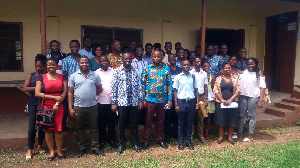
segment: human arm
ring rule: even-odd
[[[147,73],[147,66],[143,69],[141,77],[141,83],[143,98],[143,102],[145,109],[147,106],[147,104],[145,99],[146,93],[146,87]]]
[[[214,85],[213,91],[215,95],[216,99],[217,102],[225,104],[224,103],[227,101],[225,100],[224,100],[220,92],[221,92],[221,88],[220,85],[222,77],[220,75],[216,80],[215,84]]]
[[[111,86],[111,94],[110,94],[112,106],[111,105],[111,110],[114,112],[118,111],[117,110],[117,102],[118,86],[118,79],[119,81],[118,75],[117,77],[118,72],[116,69],[113,73],[113,78]]]
[[[44,98],[45,100],[49,99],[53,99],[57,101],[57,102],[61,102],[61,98],[62,98],[61,96],[57,96],[47,95],[44,93],[42,93],[42,90],[43,78],[44,77],[40,76],[38,77],[38,81],[36,81],[35,94],[36,97],[40,98]]]
[[[195,109],[199,109],[199,107],[200,97],[198,92],[198,88],[195,88],[196,98],[196,104]]]
[[[240,81],[238,78],[231,78],[233,82],[235,88],[234,91],[235,91],[231,98],[227,100],[226,101],[225,105],[227,105],[231,104],[231,102],[235,100],[240,94],[241,90]]]
[[[259,100],[257,104],[257,108],[259,109],[263,107],[264,102],[263,101],[265,90],[266,87],[265,78],[262,72],[260,72],[260,81],[259,86],[260,84],[259,88],[260,86],[260,95]]]
[[[74,87],[70,87],[69,85],[68,90],[68,108],[69,106],[68,110],[69,108],[69,113],[71,117],[76,117],[77,115],[74,109],[73,108],[74,93]]]
[[[30,84],[31,80],[30,82],[32,74],[30,72],[26,77],[26,78],[23,85],[23,92],[34,92],[35,91],[35,87],[30,87]]]
[[[178,104],[178,101],[177,96],[178,90],[174,88],[174,95],[173,93],[174,97],[175,109],[176,113],[180,113],[180,108]]]

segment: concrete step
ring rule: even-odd
[[[268,107],[265,109],[265,113],[273,115],[284,118],[286,122],[293,121],[300,119],[300,114],[294,111],[292,111],[287,109],[276,107]]]
[[[290,110],[293,111],[300,111],[300,105],[292,103],[284,102],[277,102],[279,103],[275,103],[274,106],[277,107]]]
[[[282,101],[287,103],[291,103],[295,104],[300,105],[300,99],[293,98],[289,98],[287,99],[283,99]]]
[[[276,124],[285,122],[285,119],[282,117],[280,117],[273,115],[265,113],[257,113],[256,116],[256,127],[270,127],[276,125]]]

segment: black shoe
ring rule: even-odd
[[[102,150],[103,150],[106,144],[106,142],[101,142],[99,146],[99,149]]]
[[[150,142],[145,142],[143,146],[143,150],[149,149],[147,148],[150,146]]]
[[[105,156],[105,155],[100,149],[96,149],[91,151],[96,155],[101,156]]]
[[[135,146],[134,144],[134,150],[138,153],[142,152],[141,151],[141,150],[140,146],[136,144]]]
[[[109,140],[109,145],[113,148],[117,148],[117,146],[114,140],[110,141]]]
[[[165,136],[165,139],[166,143],[170,143],[170,136]]]
[[[197,140],[204,144],[205,142],[206,144],[206,141],[204,137],[199,137],[201,138],[197,138]]]
[[[163,140],[162,142],[158,142],[159,145],[163,148],[167,149],[168,147],[168,146]]]
[[[80,150],[79,152],[78,150],[77,157],[77,158],[81,158],[85,153],[86,155],[86,151],[84,150]]]
[[[123,152],[125,149],[124,145],[119,145],[117,149],[117,153],[119,154],[123,153]]]
[[[194,150],[194,148],[192,144],[191,143],[187,143],[186,145],[190,150]]]
[[[184,149],[184,145],[183,144],[179,144],[178,148],[179,150],[183,150]]]

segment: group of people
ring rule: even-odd
[[[63,141],[63,133],[66,129],[66,123],[71,127],[76,126],[76,139],[79,150],[76,157],[80,158],[86,153],[85,132],[85,123],[87,122],[90,129],[91,149],[94,154],[104,156],[102,150],[107,143],[112,147],[117,149],[117,153],[121,154],[125,149],[125,130],[129,127],[131,135],[131,141],[135,151],[140,152],[149,148],[151,141],[152,126],[154,121],[157,132],[157,143],[163,148],[168,148],[167,144],[172,136],[178,137],[178,149],[183,150],[185,146],[194,151],[192,141],[193,123],[195,123],[194,137],[204,144],[209,137],[209,129],[213,112],[215,122],[219,127],[219,136],[217,143],[222,143],[224,131],[228,132],[228,142],[234,145],[233,135],[234,129],[238,127],[238,138],[242,137],[247,115],[249,119],[249,134],[242,141],[252,141],[255,124],[255,116],[256,108],[262,107],[263,93],[266,86],[264,77],[258,67],[258,62],[256,58],[246,58],[247,52],[245,48],[241,48],[237,56],[227,56],[228,49],[226,43],[219,46],[209,44],[205,47],[206,51],[205,59],[200,58],[201,47],[197,46],[192,52],[181,47],[181,43],[175,43],[176,54],[172,53],[172,42],[166,42],[163,51],[159,43],[145,45],[146,55],[142,46],[137,46],[135,41],[131,41],[127,48],[121,48],[121,41],[117,39],[113,40],[111,46],[112,52],[105,56],[101,45],[93,45],[90,37],[83,38],[84,48],[80,50],[80,44],[78,40],[72,40],[69,45],[71,51],[68,55],[60,53],[60,43],[55,40],[50,42],[51,53],[46,56],[38,54],[35,60],[35,72],[28,74],[24,83],[23,90],[31,95],[28,103],[29,111],[28,150],[26,154],[26,159],[31,160],[33,151],[36,131],[35,126],[36,111],[43,101],[44,109],[53,109],[55,129],[38,130],[38,151],[43,152],[42,144],[44,136],[50,152],[48,160],[53,161],[57,156],[60,160],[66,158],[62,151]],[[144,124],[143,142],[141,147],[138,136],[138,123]],[[116,115],[118,120],[118,143],[115,142],[115,127]],[[205,127],[203,123],[206,112],[208,116]],[[220,56],[218,50],[220,46]],[[55,154],[55,144],[57,149]]]

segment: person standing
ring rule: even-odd
[[[178,114],[178,138],[179,144],[178,149],[183,151],[184,147],[184,135],[186,135],[186,143],[187,146],[190,150],[194,150],[194,148],[191,141],[193,121],[194,117],[194,111],[199,108],[199,96],[198,91],[197,76],[189,72],[190,70],[190,62],[187,60],[183,60],[181,66],[183,72],[179,74],[175,77],[173,85],[174,91],[175,110]],[[186,123],[186,134],[184,132],[184,127]]]
[[[226,44],[221,44],[220,47],[221,50],[220,55],[219,66],[218,64],[219,68],[219,72],[222,68],[223,64],[229,61],[230,56],[228,54],[227,56],[228,48]]]
[[[121,47],[121,41],[118,39],[116,39],[112,41],[112,46],[111,44],[112,51],[113,52],[108,55],[108,58],[110,62],[110,66],[114,69],[118,68],[119,67],[123,64],[122,60]]]
[[[112,111],[114,112],[118,111],[118,135],[119,145],[117,151],[118,154],[122,154],[125,149],[125,132],[126,124],[129,123],[130,125],[131,140],[133,145],[136,152],[140,152],[141,150],[138,141],[138,131],[137,116],[138,110],[141,110],[143,106],[142,99],[143,98],[140,77],[138,70],[131,67],[132,58],[130,53],[123,53],[122,59],[123,65],[116,69],[113,75],[112,87],[111,92],[112,107]]]
[[[100,68],[100,57],[102,56],[103,52],[102,47],[99,45],[94,45],[92,51],[92,52],[95,57],[91,59],[90,60],[90,69],[93,71],[95,71]]]
[[[165,55],[163,61],[164,62],[168,62],[169,55],[172,54],[172,43],[170,42],[165,42],[165,46],[164,47],[165,51]]]
[[[86,56],[81,56],[79,59],[79,65],[80,69],[69,77],[68,90],[68,94],[69,112],[71,117],[76,117],[76,138],[79,149],[77,156],[77,158],[81,158],[86,152],[85,133],[84,126],[87,118],[90,129],[91,143],[91,148],[93,153],[99,156],[104,156],[104,154],[99,148],[99,144],[98,115],[98,108],[96,100],[96,96],[102,91],[101,81],[99,76],[92,71],[90,71],[89,63],[89,58]]]
[[[128,45],[130,51],[129,51],[132,57],[133,60],[136,56],[136,41],[135,40],[131,40],[129,44]]]
[[[208,61],[210,65],[210,70],[207,72],[209,73],[216,77],[220,76],[219,75],[219,63],[221,59],[221,57],[214,54],[214,45],[212,44],[208,44],[206,51],[206,53],[205,57]]]
[[[148,64],[152,64],[153,63],[152,59],[152,55],[153,47],[151,43],[147,43],[145,46],[145,52],[146,52],[144,56],[143,57],[144,60],[148,62]]]
[[[143,46],[139,46],[137,47],[136,48],[136,55],[134,59],[132,60],[132,64],[131,64],[133,68],[137,69],[139,73],[139,75],[141,75],[143,70],[148,64],[148,62],[147,61],[143,59],[143,51],[144,51],[142,47]]]
[[[31,95],[28,101],[28,113],[29,119],[28,140],[28,146],[27,144],[28,149],[26,155],[26,160],[28,160],[32,159],[32,151],[34,147],[36,132],[36,114],[39,100],[40,99],[35,96],[35,88],[37,79],[40,74],[45,74],[46,72],[45,63],[46,65],[46,58],[43,54],[38,54],[35,58],[35,72],[29,73],[27,76],[23,85],[23,92],[27,92]],[[40,129],[38,131],[38,144],[37,149],[40,153],[44,153],[45,151],[42,147],[43,139],[44,141],[45,134],[44,130]]]
[[[62,64],[63,60],[66,56],[66,55],[60,52],[60,43],[56,40],[52,40],[50,43],[50,45],[51,53],[46,56],[48,58],[56,58],[58,60],[58,64],[57,71],[55,71],[59,74],[62,74],[63,73],[62,68]]]
[[[146,150],[150,145],[150,137],[152,129],[153,119],[154,113],[156,112],[157,141],[159,145],[163,148],[168,148],[168,147],[164,140],[164,126],[165,110],[164,108],[167,102],[167,108],[172,107],[172,84],[171,77],[170,68],[166,66],[161,64],[163,56],[162,56],[160,51],[153,51],[152,56],[153,64],[147,65],[142,74],[142,81],[143,93],[144,105],[146,109],[146,120],[144,130],[144,144],[143,149]]]
[[[100,77],[103,91],[99,94],[97,98],[98,108],[98,114],[99,136],[100,148],[102,151],[107,141],[112,148],[116,148],[117,146],[115,142],[115,119],[116,115],[115,114],[111,109],[111,100],[110,96],[111,92],[111,86],[113,78],[113,74],[114,70],[109,65],[109,61],[107,57],[108,56],[102,55],[99,60],[100,64],[100,68],[95,71],[96,74]],[[107,133],[106,130],[106,126],[107,128]]]
[[[237,65],[236,65],[238,70],[243,71],[247,69],[247,68],[246,60],[247,52],[246,48],[240,48],[239,52],[238,53],[238,58]]]
[[[92,39],[89,37],[87,36],[83,38],[83,42],[84,48],[80,50],[79,51],[78,53],[83,56],[84,55],[88,57],[90,59],[94,58],[94,53],[93,55],[92,48],[93,44],[92,43]]]

